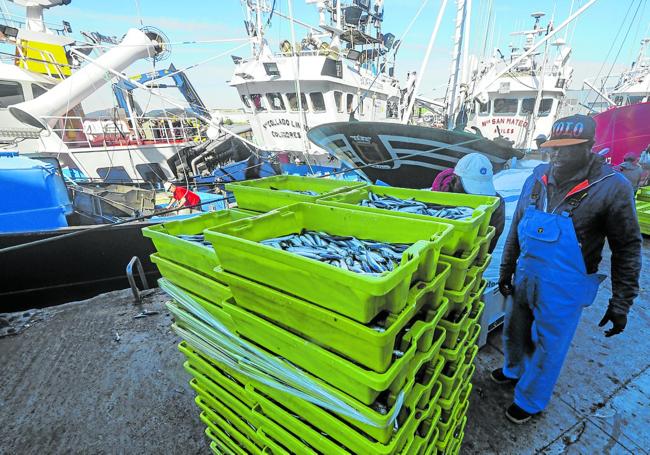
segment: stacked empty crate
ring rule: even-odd
[[[336,197],[373,187],[335,180],[276,177],[231,186],[240,207],[270,213],[252,218],[249,211],[230,210],[149,228],[145,232],[155,243],[158,253],[153,257],[165,279],[182,289],[171,290],[177,301],[169,305],[176,318],[175,329],[186,339],[179,348],[188,357],[185,367],[193,376],[191,383],[215,453],[458,453],[462,439],[471,385],[482,288],[481,275],[488,261],[490,204],[475,199],[470,234],[459,225],[426,217],[408,217],[340,205]],[[360,274],[260,244],[262,240],[298,233],[306,230],[381,242],[410,244],[396,269],[379,275]],[[242,368],[240,363],[226,361],[208,347],[218,345],[206,341],[206,320],[212,320],[245,349],[259,353],[258,364]],[[293,375],[260,375],[263,368],[280,368],[296,374],[309,386],[305,389],[291,382]],[[214,251],[192,238],[182,236],[202,235],[214,246]],[[296,202],[308,203],[278,208]]]
[[[639,189],[636,195],[636,209],[638,217],[640,227],[642,234],[646,235],[650,235],[650,186],[646,186]]]

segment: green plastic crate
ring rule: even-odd
[[[445,290],[444,295],[449,301],[449,307],[448,309],[449,313],[455,312],[459,311],[465,307],[468,302],[470,302],[472,290],[475,288],[475,283],[478,277],[470,279],[464,286],[461,290],[456,291],[452,290]]]
[[[304,455],[313,455],[317,453],[277,424],[256,413],[224,389],[216,385],[210,391],[203,389],[196,379],[192,379],[190,385],[198,395],[195,400],[198,406],[206,413],[215,413],[235,427],[242,433],[247,434],[248,438],[263,449],[270,446],[274,453],[288,453]],[[212,423],[218,426],[219,422],[208,414]],[[281,445],[287,448],[288,450],[283,449]]]
[[[459,400],[449,412],[441,412],[441,417],[438,422],[437,429],[438,427],[438,440],[445,440],[450,433],[456,428],[458,423],[464,416],[463,412],[468,408],[469,402],[461,399],[459,394]]]
[[[195,294],[206,300],[213,302],[220,302],[233,296],[230,289],[224,284],[217,281],[213,278],[206,276],[161,257],[156,252],[150,256],[151,261],[157,266],[162,276],[174,284]]]
[[[470,332],[467,328],[461,331],[459,336],[459,340],[454,349],[450,349],[442,348],[440,352],[449,364],[457,363],[464,353],[464,348],[468,339],[470,335]]]
[[[459,401],[459,399],[467,385],[471,385],[470,382],[476,368],[474,364],[463,365],[460,382],[456,386],[456,388],[447,399],[440,398],[438,401],[438,405],[442,408],[442,412],[453,412],[453,408]]]
[[[302,202],[314,202],[321,198],[367,185],[367,183],[341,180],[330,178],[321,178],[281,175],[226,184],[226,189],[234,194],[238,208],[260,212],[266,212],[289,205]],[[289,191],[313,191],[320,194],[313,196],[291,192]]]
[[[230,449],[226,443],[221,440],[229,441],[228,435],[219,430],[216,433],[208,427],[205,430],[205,434],[211,441],[210,446],[214,453],[218,455],[239,455],[241,452],[236,452]]]
[[[180,347],[188,359],[185,365],[186,370],[204,386],[210,388],[217,384],[226,388],[244,401],[253,403],[257,410],[309,445],[324,453],[343,453],[334,441],[345,446],[354,453],[367,453],[388,454],[395,453],[404,446],[426,416],[433,412],[432,403],[437,400],[440,392],[439,383],[432,381],[428,385],[417,384],[411,393],[407,394],[404,407],[398,417],[399,429],[395,433],[391,425],[383,432],[373,426],[371,431],[360,432],[355,426],[365,428],[365,424],[349,419],[347,424],[333,414],[298,397],[249,380],[227,366],[221,365],[217,367],[206,360],[182,343]],[[416,405],[427,388],[436,388],[430,398],[428,410],[417,410]],[[365,435],[371,436],[378,441],[374,442]],[[382,433],[381,439],[376,437]]]
[[[485,271],[491,262],[492,256],[488,254],[484,259],[483,263],[472,266],[468,272],[465,283],[466,286],[470,280],[474,280],[474,285],[472,289],[471,288],[471,293],[475,293],[478,292],[482,284],[482,278]]]
[[[416,455],[423,455],[427,446],[428,446],[430,442],[438,439],[438,429],[436,423],[439,421],[441,410],[439,406],[435,406],[434,411],[430,419],[422,422],[415,435],[410,445],[404,448],[402,452],[403,454]]]
[[[213,243],[215,250],[224,270],[293,295],[363,323],[369,322],[382,312],[398,313],[406,306],[410,286],[417,281],[430,282],[435,276],[441,244],[452,229],[450,225],[312,204],[296,204],[254,218],[241,220],[205,231],[206,238]],[[341,235],[392,243],[413,243],[403,254],[402,262],[392,271],[379,275],[360,274],[258,243],[262,240],[299,232],[303,229],[327,232],[334,235]]]
[[[213,413],[204,412],[199,415],[201,420],[208,428],[207,435],[215,442],[220,442],[230,449],[234,453],[238,455],[246,455],[253,454],[258,455],[262,454],[262,450],[226,421],[220,418]],[[213,420],[219,421],[219,425],[214,424]]]
[[[383,324],[375,320],[375,327],[365,325],[313,304],[238,276],[224,272],[219,273],[220,280],[229,285],[236,305],[274,322],[279,326],[315,343],[352,361],[378,372],[383,372],[389,367],[400,336],[405,326],[427,316],[435,318],[435,325],[447,311],[447,306],[442,297],[444,283],[449,272],[449,267],[443,267],[431,283],[415,283],[410,291],[407,304],[400,313],[387,315]]]
[[[212,247],[202,245],[176,237],[178,235],[193,235],[200,234],[206,229],[214,226],[231,222],[239,219],[248,218],[255,215],[240,210],[230,209],[207,213],[186,219],[172,221],[147,227],[142,229],[143,235],[151,239],[159,256],[195,270],[209,276],[214,275],[214,268],[220,264]]]
[[[490,225],[485,235],[480,237],[477,242],[480,247],[474,263],[474,265],[478,265],[483,263],[487,256],[489,252],[489,248],[492,241],[496,233],[496,228]]]
[[[459,291],[464,288],[465,283],[468,271],[474,263],[480,250],[480,245],[478,244],[471,251],[462,253],[459,257],[440,254],[440,261],[450,264],[451,268],[451,272],[446,284],[446,289],[453,291]]]
[[[224,416],[214,411],[206,402],[202,397],[196,397],[195,402],[202,411],[200,415],[201,419],[213,433],[216,428],[229,436],[229,441],[224,441],[220,438],[226,445],[233,446],[243,449],[243,454],[258,454],[277,453],[287,455],[290,453],[264,438],[253,428],[235,414],[228,413],[229,417]],[[269,448],[269,442],[275,447]]]
[[[455,228],[447,238],[442,246],[443,253],[451,255],[461,251],[472,250],[475,245],[478,236],[486,221],[489,225],[489,218],[499,200],[493,197],[451,193],[381,186],[367,186],[320,199],[317,203],[358,210],[370,213],[381,213],[421,220],[434,220],[450,224]],[[473,217],[463,220],[453,220],[417,214],[413,214],[357,205],[360,201],[367,199],[370,192],[380,196],[391,196],[403,199],[414,199],[424,203],[454,206],[466,206],[474,209]]]
[[[403,336],[399,348],[404,355],[394,360],[385,373],[379,373],[366,369],[278,327],[267,321],[234,305],[225,302],[219,306],[195,297],[196,301],[202,305],[209,313],[234,333],[287,360],[324,381],[333,387],[368,405],[372,404],[380,393],[390,391],[394,394],[398,393],[423,362],[424,357],[431,359],[436,356],[443,339],[434,338],[436,323],[433,317],[429,322],[416,321],[409,332]],[[185,312],[171,302],[168,306],[176,316]],[[185,323],[177,318],[176,324],[183,327]],[[186,313],[186,317],[193,318]]]
[[[646,187],[641,187],[636,194],[636,199],[639,201],[650,202],[650,186],[644,186]]]
[[[459,335],[461,331],[465,326],[471,310],[472,309],[469,300],[461,311],[461,317],[455,322],[450,321],[446,317],[441,319],[439,323],[446,331],[446,338],[442,348],[446,349],[453,350],[461,340]]]

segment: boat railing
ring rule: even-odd
[[[14,14],[7,11],[0,11],[1,24],[16,28],[22,29],[26,29],[27,18],[24,15]],[[61,36],[68,36],[65,28],[62,24],[45,21],[43,21],[44,25],[51,31]]]
[[[109,117],[87,118],[79,116],[50,116],[44,118],[51,125],[51,129],[70,148],[102,148],[114,146],[145,145],[165,145],[202,142],[205,138],[201,122],[195,117],[137,117],[135,129],[130,119]]]

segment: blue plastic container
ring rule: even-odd
[[[56,167],[51,164],[21,156],[13,152],[0,153],[0,187],[2,194],[0,201],[0,233],[40,231],[54,229],[67,226],[66,214],[72,213],[72,205],[69,199],[65,184]]]

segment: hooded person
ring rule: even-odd
[[[491,372],[491,379],[497,383],[515,385],[513,403],[506,409],[506,418],[520,425],[545,409],[548,404],[584,308],[593,303],[604,275],[597,274],[606,238],[611,250],[611,283],[612,295],[599,327],[612,324],[605,332],[606,338],[622,333],[626,326],[628,313],[639,291],[642,239],[635,210],[634,192],[628,180],[592,153],[596,124],[590,116],[577,115],[556,120],[549,140],[542,145],[552,149],[550,162],[538,166],[524,184],[505,245],[500,267],[499,288],[503,295],[512,295],[506,309],[503,334],[504,366]]]
[[[630,182],[635,192],[637,191],[641,183],[644,174],[644,170],[638,163],[639,160],[637,156],[634,152],[628,152],[624,157],[624,161],[616,169],[627,178]]]

